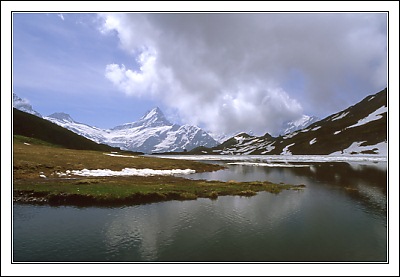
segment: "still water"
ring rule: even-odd
[[[167,262],[353,262],[385,262],[387,258],[387,195],[386,162],[354,163],[341,162],[308,163],[306,167],[276,167],[241,165],[228,165],[228,169],[217,172],[191,175],[196,179],[249,181],[254,180],[269,180],[277,183],[306,184],[304,191],[284,191],[277,195],[264,192],[252,197],[224,196],[215,200],[203,199],[188,201],[174,201],[116,208],[80,207],[63,206],[57,207],[14,204],[13,212],[13,262],[94,262],[139,262],[144,261]]]

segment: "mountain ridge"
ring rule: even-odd
[[[103,129],[77,122],[69,115],[65,113],[56,113],[44,118],[48,120],[98,143],[102,143],[125,150],[149,153],[181,152],[191,154],[253,154],[284,155],[297,154],[301,155],[314,154],[328,155],[355,154],[375,154],[386,155],[387,135],[387,88],[373,95],[366,96],[363,100],[343,110],[318,121],[315,117],[304,116],[296,122],[292,122],[289,127],[298,128],[303,125],[307,126],[294,131],[276,136],[266,133],[262,136],[256,136],[243,133],[238,133],[219,144],[206,132],[199,127],[185,124],[181,126],[168,121],[158,106],[147,112],[137,121],[120,125],[110,129]],[[20,107],[29,109],[31,113],[35,114],[31,106],[18,105]],[[23,100],[14,96],[18,101]]]
[[[313,123],[307,127],[285,135],[281,135],[277,137],[265,136],[260,137],[248,136],[235,136],[217,147],[196,149],[192,150],[189,154],[232,154],[275,155],[343,155],[360,154],[387,155],[387,88],[375,94],[367,96],[359,102],[345,109]]]
[[[188,151],[196,147],[201,146],[212,147],[218,144],[215,140],[199,127],[186,124],[182,126],[169,122],[158,106],[143,115],[138,121],[122,124],[109,129],[102,129],[74,121],[70,115],[63,113],[56,113],[44,118],[50,121],[94,141],[98,143],[102,143],[125,150],[149,153],[183,151]]]
[[[13,94],[13,107],[24,112],[40,117],[42,117],[42,115],[33,109],[31,104],[26,100],[21,98],[14,93]]]
[[[120,150],[104,144],[99,144],[91,140],[81,136],[69,130],[33,114],[22,111],[16,108],[13,108],[13,135],[18,135],[26,137],[38,139],[52,144],[65,147],[69,149],[104,151],[115,151]]]

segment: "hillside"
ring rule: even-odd
[[[13,135],[19,135],[32,138],[39,139],[43,141],[70,149],[83,150],[113,151],[120,151],[120,149],[112,147],[102,144],[98,144],[88,139],[78,135],[49,121],[28,113],[19,110],[15,108],[13,110]]]
[[[387,88],[375,94],[368,96],[358,103],[344,110],[329,116],[322,120],[313,123],[305,128],[283,136],[275,137],[271,137],[269,134],[259,137],[250,136],[246,134],[241,134],[234,137],[214,148],[197,148],[190,152],[190,154],[257,154],[280,155],[318,155],[367,154],[386,155],[387,139]]]

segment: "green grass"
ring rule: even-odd
[[[257,194],[257,192],[264,191],[274,193],[278,193],[283,190],[292,189],[300,190],[303,186],[298,186],[279,184],[275,184],[268,182],[240,182],[236,183],[230,182],[206,181],[202,180],[191,180],[183,178],[167,176],[157,177],[153,176],[149,177],[144,177],[134,176],[132,177],[121,177],[93,178],[61,180],[50,180],[46,179],[31,181],[21,180],[14,182],[14,193],[16,201],[27,202],[41,202],[58,205],[63,204],[88,205],[120,205],[137,204],[169,200],[191,200],[199,198],[206,198],[215,199],[219,196],[234,195],[245,196],[249,197]]]
[[[179,177],[169,176],[154,176],[144,177],[140,176],[118,177],[92,177],[70,176],[66,178],[60,177],[55,173],[69,170],[94,169],[103,169],[120,170],[124,168],[181,169],[193,169],[197,172],[202,172],[218,170],[222,168],[218,165],[189,161],[137,156],[127,157],[116,157],[104,155],[104,152],[83,150],[75,150],[45,145],[41,141],[33,140],[19,136],[14,138],[13,153],[13,181],[14,201],[36,203],[45,203],[55,205],[128,205],[170,200],[190,200],[200,198],[216,199],[218,196],[229,195],[251,196],[261,191],[267,191],[273,193],[278,193],[286,189],[301,189],[305,186],[298,186],[279,184],[275,184],[268,182],[223,182],[199,180],[191,180]],[[41,178],[39,174],[44,174],[48,178]]]

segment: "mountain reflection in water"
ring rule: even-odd
[[[226,181],[232,180],[241,181],[270,181],[276,183],[299,184],[304,184],[307,186],[327,186],[340,190],[355,200],[360,202],[368,207],[367,211],[385,215],[387,210],[387,171],[386,162],[366,162],[362,163],[354,162],[340,162],[330,163],[322,162],[320,163],[289,163],[295,165],[307,165],[304,167],[271,167],[257,166],[235,165],[227,165],[227,169],[214,172],[199,173],[188,176],[188,178],[195,179],[217,180]],[[212,163],[219,163],[214,161]]]
[[[136,262],[140,261],[203,262],[338,262],[385,262],[387,258],[387,200],[386,162],[338,162],[332,163],[300,162],[307,167],[275,167],[240,165],[227,165],[226,169],[214,172],[193,174],[189,178],[215,180],[232,180],[243,181],[266,180],[276,183],[305,184],[305,189],[298,191],[284,191],[278,194],[263,192],[251,197],[223,196],[216,199],[200,199],[189,201],[173,201],[117,208],[93,207],[82,208],[67,206],[54,207],[14,204],[13,215],[13,257],[15,262],[72,261],[80,262],[89,261],[121,261]]]

